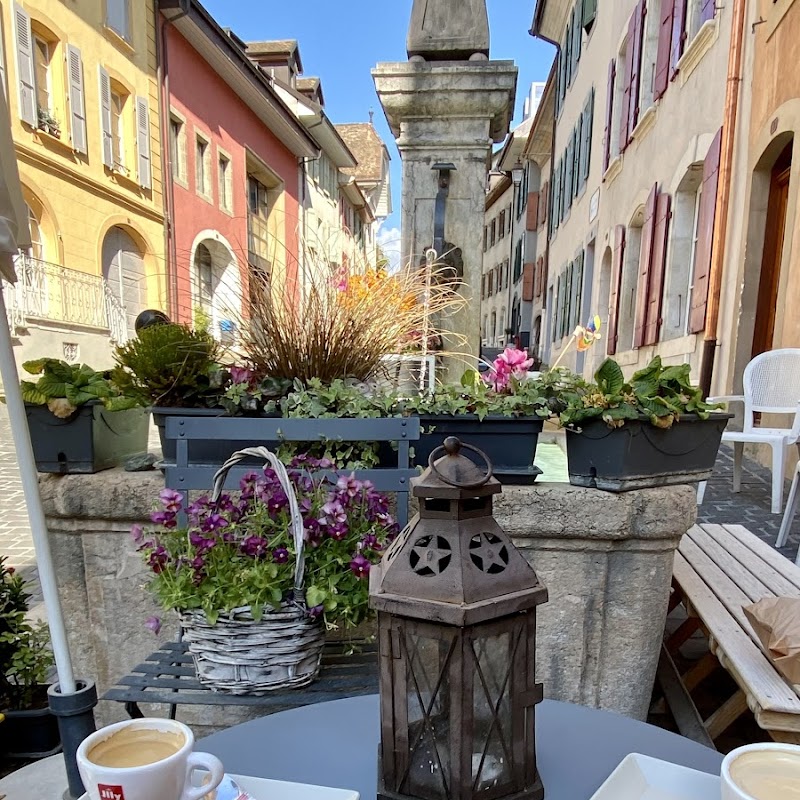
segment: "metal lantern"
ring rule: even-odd
[[[430,457],[428,470],[411,482],[421,510],[387,552],[379,568],[372,571],[371,604],[378,611],[381,712],[381,762],[379,772],[379,797],[394,800],[421,798],[425,800],[542,800],[544,793],[536,765],[534,736],[535,707],[542,699],[542,685],[535,682],[536,607],[547,601],[547,589],[492,516],[492,497],[503,490],[486,455],[450,436]],[[487,461],[485,472],[460,450],[470,449]]]

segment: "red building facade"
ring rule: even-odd
[[[264,74],[247,57],[242,41],[222,30],[198,2],[185,3],[178,0],[161,0],[159,27],[162,49],[162,118],[166,173],[173,175],[168,193],[168,256],[173,318],[185,322],[203,322],[221,340],[234,339],[252,274],[267,274],[277,291],[294,291],[297,282],[300,160],[318,158],[319,147],[277,95]]]

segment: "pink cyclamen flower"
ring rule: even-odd
[[[154,633],[152,634],[158,635],[162,627],[162,623],[161,619],[155,616],[150,616],[146,621],[144,626]]]
[[[232,366],[229,370],[231,377],[232,384],[249,384],[253,377],[253,371],[250,369],[242,367]]]

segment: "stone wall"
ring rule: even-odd
[[[674,549],[695,518],[695,494],[691,487],[671,487],[617,495],[560,484],[544,484],[531,487],[507,487],[495,502],[496,518],[524,551],[549,590],[550,602],[540,609],[537,672],[548,697],[612,710],[645,719],[658,657],[669,593]],[[167,619],[158,638],[143,625],[149,615],[162,615],[144,588],[147,574],[128,534],[132,523],[145,521],[164,482],[160,473],[130,473],[112,469],[97,475],[41,476],[40,484],[77,676],[96,680],[100,695],[165,641],[176,638],[177,619]],[[196,711],[183,706],[178,717],[203,729],[241,722],[253,713],[232,708]],[[96,715],[103,724],[125,717],[121,705],[102,701]]]

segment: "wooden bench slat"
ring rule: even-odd
[[[701,528],[762,582],[776,596],[800,596],[800,589],[780,572],[756,554],[752,548],[745,544],[724,526],[713,524],[702,524]]]
[[[680,551],[675,556],[674,575],[679,585],[709,629],[719,648],[726,656],[726,667],[740,685],[745,688],[761,709],[774,713],[794,715],[800,714],[800,699],[778,673],[761,650],[752,640],[739,623],[729,612]]]
[[[729,524],[722,526],[757,555],[767,564],[773,568],[800,591],[800,569],[780,553],[764,542],[741,525]]]
[[[732,581],[749,598],[750,602],[755,602],[765,597],[773,597],[774,593],[755,575],[744,565],[732,555],[702,527],[694,526],[687,534],[689,540],[694,542]]]
[[[736,621],[753,642],[760,650],[760,643],[743,611],[743,606],[750,605],[752,601],[739,587],[692,539],[685,536],[681,543],[679,552],[687,561],[706,586],[718,600],[720,604]],[[700,613],[701,618],[712,634],[716,633],[713,625]],[[694,605],[694,597],[691,593],[688,597]]]

